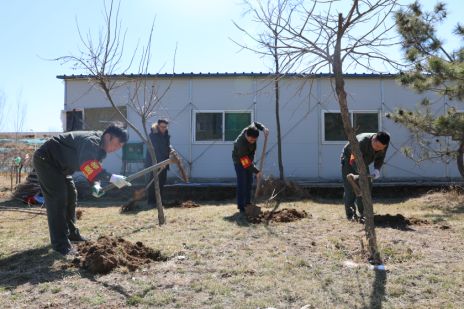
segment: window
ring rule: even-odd
[[[243,129],[251,123],[251,112],[227,111],[221,112],[199,111],[195,113],[195,142],[221,141],[225,141],[227,142],[234,141]]]
[[[124,122],[123,118],[119,114],[113,107],[107,107],[103,108],[84,108],[84,130],[103,130],[112,122],[117,121]],[[120,106],[119,109],[126,118],[127,116],[127,108],[124,106]]]
[[[83,130],[83,111],[74,109],[71,111],[66,111],[66,131],[72,131]]]
[[[251,113],[247,112],[225,112],[225,141],[234,141],[245,127],[251,123]]]
[[[325,113],[324,116],[324,132],[325,140],[328,141],[342,141],[347,140],[344,130],[342,120],[341,113]]]
[[[340,112],[323,112],[323,142],[346,142],[347,138],[344,131],[341,114]],[[368,132],[379,132],[379,116],[378,112],[364,111],[355,111],[350,113],[350,119],[354,129],[357,134]]]
[[[215,113],[210,112],[206,113],[196,113],[196,132],[195,137],[196,141],[222,141],[222,113]]]
[[[353,127],[356,133],[357,134],[367,132],[379,132],[378,113],[360,113],[354,112],[352,115],[352,119]]]

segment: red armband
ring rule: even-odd
[[[349,160],[349,164],[352,166],[354,163],[355,165],[355,158],[353,154],[352,153]]]
[[[95,160],[89,160],[85,162],[80,166],[80,169],[84,175],[89,181],[93,181],[94,179],[102,170],[103,169],[99,161]]]
[[[247,169],[248,168],[252,165],[252,163],[251,159],[247,156],[244,156],[240,158],[240,163],[242,164],[243,168]]]

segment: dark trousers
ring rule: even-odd
[[[67,202],[66,215],[67,229],[66,233],[68,236],[76,233],[78,230],[76,223],[76,213],[77,199],[78,193],[75,184],[71,175],[65,177],[66,184],[67,188]]]
[[[348,160],[342,160],[341,168],[342,172],[343,185],[344,189],[344,200],[345,210],[347,218],[352,218],[356,213],[356,206],[359,213],[359,216],[364,217],[364,208],[363,204],[362,197],[357,197],[352,187],[348,181],[346,176],[351,173],[357,175],[358,173],[348,162]],[[372,185],[370,182],[370,189],[372,193]]]
[[[160,193],[162,201],[163,199],[164,187],[166,183],[167,177],[167,168],[165,168],[158,174]],[[156,205],[156,197],[155,193],[154,182],[148,187],[147,192],[147,203],[150,205]],[[148,180],[147,184],[153,179],[153,175],[151,173],[149,178],[148,176]]]
[[[61,252],[65,252],[72,246],[68,238],[70,233],[76,233],[77,229],[76,224],[76,216],[75,212],[77,201],[77,191],[72,176],[64,176],[61,171],[44,157],[35,152],[33,159],[33,163],[44,198],[47,211],[47,216],[51,243],[54,250]]]
[[[241,164],[234,164],[237,178],[237,186],[236,184],[237,192],[237,206],[239,210],[244,211],[246,205],[251,202],[251,195],[253,179],[253,175],[251,168],[247,169],[243,168]]]

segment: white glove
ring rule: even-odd
[[[112,174],[110,178],[110,183],[114,184],[116,187],[120,189],[126,186],[131,186],[131,183],[127,181],[125,176],[114,174]]]
[[[95,183],[92,187],[92,194],[94,197],[99,198],[104,195],[105,192],[103,190],[99,182],[95,182]]]
[[[378,169],[374,169],[373,173],[371,175],[374,180],[380,178],[380,171]]]

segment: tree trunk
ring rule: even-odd
[[[464,178],[464,141],[461,141],[458,151],[457,160],[457,164],[460,175]]]
[[[333,69],[335,77],[335,87],[341,113],[344,130],[348,138],[351,148],[351,150],[355,157],[356,162],[360,175],[359,181],[362,194],[362,198],[364,205],[365,227],[366,236],[368,240],[370,259],[375,264],[381,263],[380,255],[378,251],[375,228],[374,224],[373,207],[369,183],[368,176],[368,171],[364,162],[362,154],[351,123],[347,104],[346,93],[344,86],[344,82],[341,55],[341,41],[343,34],[343,18],[342,14],[339,14],[338,24],[337,41],[335,47],[333,63]]]
[[[275,110],[276,120],[277,136],[278,154],[279,176],[280,180],[284,181],[284,173],[282,153],[281,127],[280,120],[280,86],[279,88],[280,73],[279,56],[277,47],[278,41],[278,34],[274,32],[274,50],[275,72],[274,80],[275,100]]]
[[[153,185],[155,190],[156,204],[158,215],[159,225],[162,225],[166,223],[164,214],[164,210],[161,198],[160,190],[159,185],[158,170],[154,170],[152,174],[154,178],[154,182]],[[148,141],[148,150],[150,155],[152,159],[152,164],[156,164],[157,162],[156,153],[155,155],[154,147],[152,144],[150,138]]]
[[[281,129],[280,120],[280,99],[279,80],[280,76],[277,71],[274,82],[275,92],[275,106],[276,122],[277,134],[278,154],[279,176],[280,180],[285,180],[283,164],[282,151]]]

